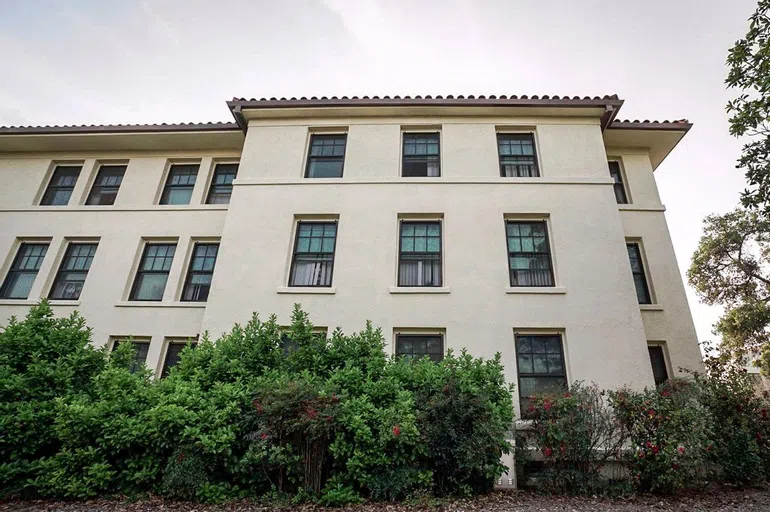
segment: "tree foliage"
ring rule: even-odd
[[[745,207],[760,207],[766,211],[770,206],[770,0],[760,0],[756,10],[749,20],[749,29],[745,37],[737,41],[729,51],[727,61],[729,70],[726,82],[728,88],[740,90],[739,95],[727,104],[731,134],[737,137],[748,137],[748,141],[743,147],[742,154],[738,162],[738,168],[744,169],[750,188],[745,191],[742,198]]]
[[[762,355],[761,366],[765,372],[770,372],[770,334],[767,329],[770,325],[770,216],[757,210],[738,209],[724,215],[711,215],[704,220],[704,233],[694,254],[688,273],[689,282],[695,289],[702,301],[710,305],[722,305],[726,310],[715,326],[714,332],[721,337],[725,351],[738,359],[755,359]]]

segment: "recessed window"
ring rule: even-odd
[[[507,221],[506,225],[510,282],[511,287],[545,287],[554,286],[554,279],[546,223],[542,221]]]
[[[347,134],[311,134],[310,148],[307,161],[306,178],[342,178]]]
[[[27,299],[33,284],[41,266],[48,249],[48,244],[30,243],[22,243],[0,290],[0,298],[7,299]]]
[[[292,338],[289,332],[282,332],[280,343],[281,349],[284,355],[287,355],[295,351],[299,348],[298,342]],[[314,327],[312,335],[315,338],[319,341],[325,341],[327,337],[327,329],[325,328]],[[285,331],[290,331],[290,327],[284,327]]]
[[[610,175],[613,179],[614,183],[613,187],[617,203],[620,204],[627,204],[628,202],[620,164],[618,161],[608,161],[608,164]]]
[[[165,244],[147,243],[144,249],[130,297],[130,300],[141,301],[161,301],[163,296],[176,248],[176,244]]]
[[[443,336],[439,334],[424,335],[396,334],[396,355],[402,357],[409,359],[418,359],[423,357],[427,357],[436,362],[442,361],[444,356],[443,341]]]
[[[179,363],[182,351],[185,347],[189,346],[194,349],[197,345],[197,341],[173,341],[168,343],[167,349],[161,374],[161,377],[166,377],[172,367]]]
[[[663,346],[661,345],[648,345],[648,350],[654,378],[656,386],[660,385],[668,380],[668,374]]]
[[[215,169],[207,199],[207,204],[229,204],[232,195],[233,181],[236,177],[239,165],[235,163],[217,164]]]
[[[78,300],[88,273],[97,248],[97,243],[70,243],[67,248],[64,258],[57,273],[50,295],[50,299],[61,300]]]
[[[536,394],[563,392],[568,386],[561,335],[557,334],[549,334],[547,335],[516,335],[516,351],[520,401],[522,416],[526,418],[530,402],[529,397]]]
[[[442,287],[442,258],[441,223],[437,221],[431,222],[424,222],[402,221],[400,228],[399,275],[398,287]]]
[[[638,300],[639,304],[651,304],[651,297],[647,281],[644,265],[642,259],[640,247],[638,243],[627,243],[627,249]]]
[[[167,178],[161,198],[160,204],[165,205],[186,205],[190,203],[191,198],[196,181],[199,168],[199,164],[176,164],[171,166]]]
[[[150,345],[149,341],[130,340],[135,350],[134,359],[129,369],[132,374],[136,372],[145,366]],[[114,341],[112,349],[113,353],[117,349],[120,344],[129,340],[123,339],[118,339]]]
[[[308,286],[331,287],[336,242],[337,222],[310,222],[302,221],[298,223],[289,286]]]
[[[127,167],[126,165],[102,165],[99,170],[86,203],[88,205],[112,205],[114,204]]]
[[[403,133],[403,151],[402,176],[407,177],[440,177],[440,138],[438,133]]]
[[[81,166],[57,166],[54,171],[50,181],[41,201],[40,205],[51,205],[62,206],[68,204],[81,170]]]
[[[209,293],[214,269],[219,248],[219,244],[215,243],[196,243],[194,247],[182,296],[182,301],[193,301],[202,302],[207,300]]]
[[[535,177],[539,176],[539,172],[534,137],[533,133],[499,133],[497,137],[501,177]]]

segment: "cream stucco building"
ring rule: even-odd
[[[686,122],[622,122],[614,119],[623,101],[617,98],[503,97],[376,98],[235,100],[227,103],[236,123],[0,128],[0,320],[24,315],[31,305],[48,296],[58,315],[79,310],[93,328],[94,343],[102,345],[131,336],[140,344],[138,357],[159,375],[174,359],[180,342],[208,330],[213,338],[257,311],[288,324],[293,303],[301,303],[318,326],[356,331],[369,319],[382,328],[390,353],[439,358],[450,348],[488,357],[501,352],[509,381],[517,383],[525,396],[531,390],[576,380],[593,381],[604,387],[643,386],[702,364],[696,336],[653,173],[691,126]]]

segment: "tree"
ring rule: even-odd
[[[744,146],[737,167],[745,170],[749,188],[744,191],[742,198],[744,206],[770,210],[770,0],[760,0],[756,10],[749,20],[750,24],[745,38],[738,40],[729,51],[727,61],[729,72],[726,81],[728,88],[741,90],[739,96],[727,104],[727,111],[729,115],[730,133],[737,137],[748,137],[749,141]]]
[[[770,374],[770,268],[770,216],[760,211],[740,208],[724,215],[710,215],[704,221],[704,233],[694,254],[688,273],[689,282],[695,289],[702,301],[710,305],[724,305],[725,311],[715,326],[714,333],[721,336],[724,351],[738,359],[762,357],[760,365],[764,373]]]

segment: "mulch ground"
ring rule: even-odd
[[[426,510],[442,511],[529,512],[549,511],[592,512],[617,511],[621,512],[662,511],[690,512],[701,511],[770,511],[770,488],[740,490],[722,487],[665,498],[653,496],[635,496],[614,499],[543,496],[524,491],[508,491],[500,490],[476,498],[442,502],[431,505],[373,503],[342,509],[329,509],[312,505],[292,507],[268,507],[248,502],[234,502],[222,505],[202,505],[153,499],[133,502],[128,501],[94,500],[82,502],[28,501],[15,501],[0,503],[0,511],[46,511],[79,512],[90,511],[117,512],[142,512],[162,510],[172,512],[238,512],[255,511],[276,512],[280,511],[325,512],[348,510],[359,512],[400,512]]]

